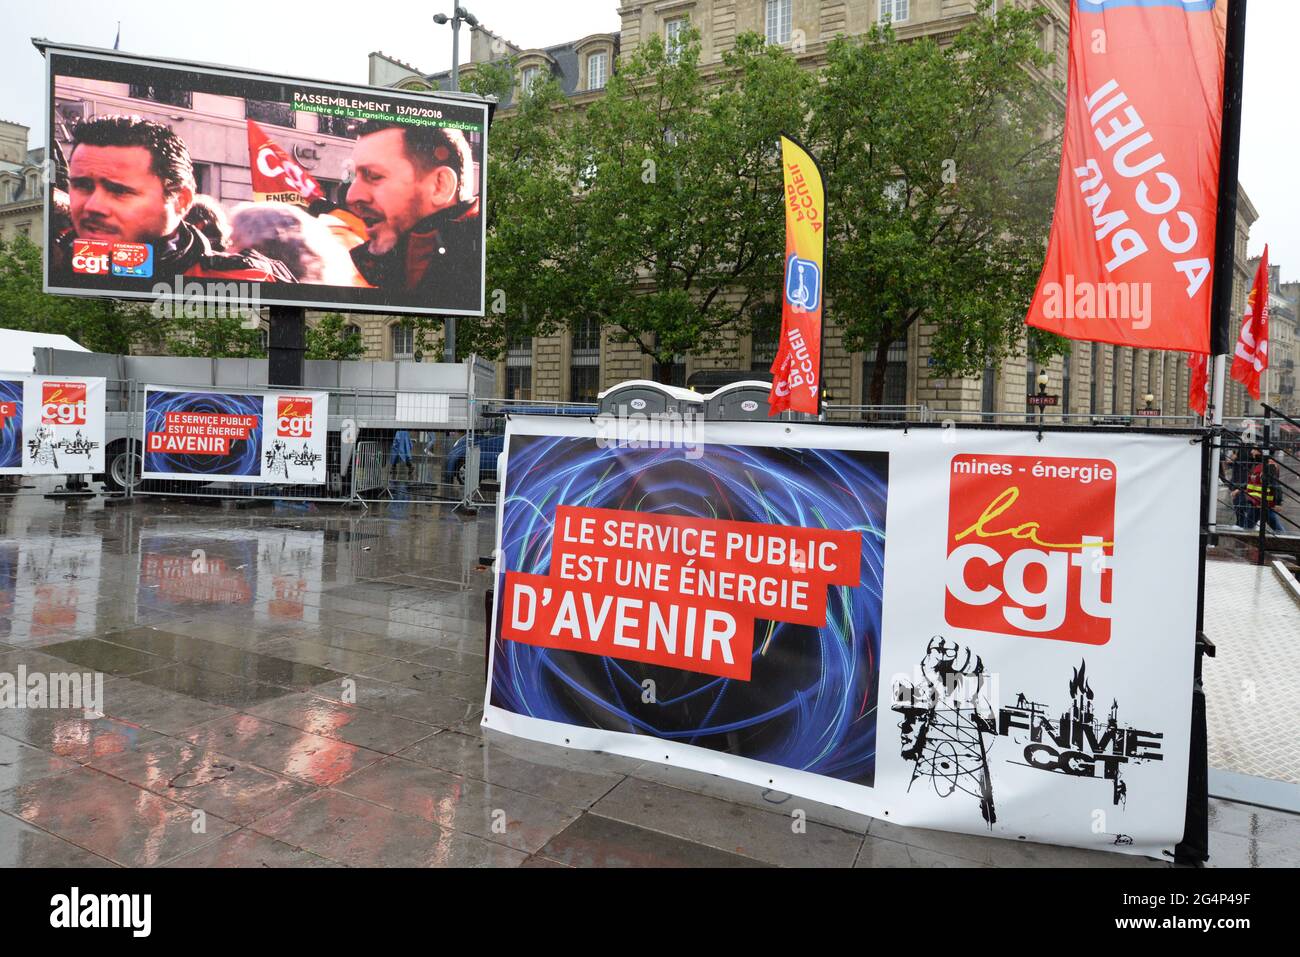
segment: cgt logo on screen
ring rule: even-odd
[[[41,422],[44,425],[85,425],[87,408],[86,395],[86,384],[77,382],[42,382]]]
[[[945,619],[951,626],[978,631],[1102,645],[1111,640],[1111,602],[1114,568],[1116,469],[1112,461],[1097,459],[970,455],[957,455],[951,460],[945,608]]]
[[[277,437],[308,438],[312,436],[313,422],[313,401],[307,397],[279,397],[277,405]]]

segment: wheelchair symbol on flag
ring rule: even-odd
[[[787,261],[786,286],[786,297],[788,302],[797,309],[808,312],[816,311],[820,302],[820,270],[816,263],[791,254]]]

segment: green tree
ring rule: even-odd
[[[983,1],[980,18],[945,47],[927,39],[899,42],[887,23],[860,38],[833,40],[812,107],[810,139],[825,174],[828,210],[827,303],[848,349],[865,351],[874,360],[868,402],[881,404],[888,348],[920,320],[933,323],[932,364],[938,375],[979,375],[987,364],[1019,351],[1025,332],[1023,318],[1041,267],[1058,166],[1060,113],[1040,73],[1051,61],[1038,47],[1039,12],[1006,7],[993,16]],[[1035,335],[1028,345],[1041,359],[1060,350],[1060,339]]]
[[[6,243],[0,240],[0,326],[19,330],[65,335],[93,352],[125,354],[140,346],[159,345],[165,334],[165,324],[151,315],[148,307],[108,299],[48,295],[42,292],[41,249],[25,237],[20,236]]]
[[[330,313],[323,316],[313,325],[309,325],[307,331],[307,359],[344,361],[360,359],[365,354],[366,348],[359,332],[342,314]]]
[[[800,135],[813,79],[785,50],[752,33],[740,36],[712,79],[700,73],[698,37],[691,33],[671,52],[657,36],[644,43],[611,80],[604,96],[585,111],[576,125],[569,164],[577,173],[575,241],[568,297],[575,303],[574,318],[597,317],[618,341],[629,342],[654,361],[657,379],[666,379],[676,354],[723,349],[725,330],[748,331],[755,315],[779,287],[784,245],[784,224],[778,135]]]

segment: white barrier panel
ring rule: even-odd
[[[145,392],[142,478],[302,485],[326,483],[326,438],[328,426],[328,394],[323,392],[301,393],[246,393],[178,390],[147,386]]]
[[[99,473],[104,471],[105,379],[97,377],[47,376],[11,376],[0,374],[0,474],[46,475]]]
[[[690,767],[909,825],[1163,857],[1183,835],[1189,753],[1197,576],[1200,444],[1189,434],[1046,433],[972,428],[903,430],[753,423],[702,424],[665,440],[619,437],[614,419],[510,418],[496,543],[499,561],[485,726],[527,738]]]

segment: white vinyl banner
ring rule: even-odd
[[[6,376],[0,372],[0,474],[46,475],[103,473],[104,469],[106,379],[94,377],[44,376]]]
[[[147,385],[145,399],[143,479],[171,479],[209,482],[218,481],[303,485],[326,483],[326,440],[328,425],[328,394],[323,392],[259,394],[176,390]]]
[[[707,423],[661,436],[648,427],[620,436],[612,419],[510,418],[498,526],[496,609],[483,726],[541,741],[680,765],[817,800],[900,824],[1167,858],[1184,834],[1197,596],[1200,439],[1185,433],[1019,431],[976,427],[885,429],[755,423]]]

